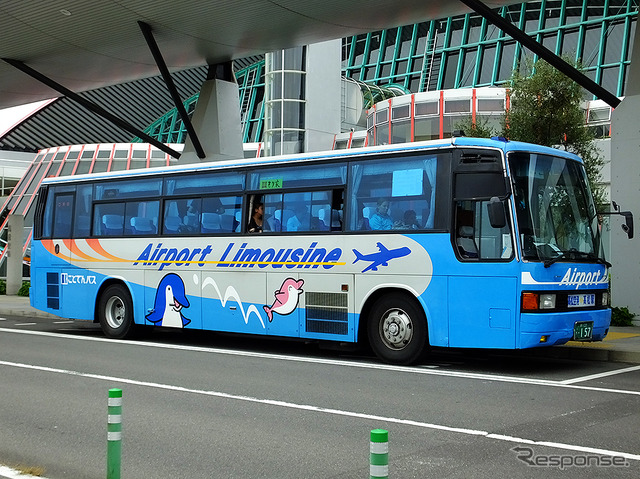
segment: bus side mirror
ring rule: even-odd
[[[617,214],[623,216],[625,220],[625,222],[622,226],[623,231],[626,233],[629,239],[633,239],[634,233],[633,214],[629,211],[620,211],[620,206],[614,201],[612,201],[614,211],[598,213],[601,215],[606,215],[608,216]]]
[[[625,222],[622,226],[623,231],[627,234],[629,239],[632,239],[634,234],[634,230],[633,215],[631,212],[627,211],[628,212],[623,212],[619,213],[623,216],[624,216]]]
[[[492,227],[496,229],[503,229],[506,225],[506,216],[505,212],[504,203],[496,196],[492,197],[487,205],[488,211],[489,221]]]

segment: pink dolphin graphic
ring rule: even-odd
[[[291,314],[297,307],[299,299],[299,295],[303,292],[302,287],[304,283],[302,279],[297,281],[292,278],[287,278],[283,283],[279,290],[275,292],[275,300],[271,307],[263,306],[270,323],[273,318],[273,312],[283,315]]]

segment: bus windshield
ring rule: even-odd
[[[509,155],[509,165],[513,180],[515,205],[523,259],[543,261],[547,267],[557,261],[598,261],[598,219],[589,189],[585,169],[578,161],[557,157],[532,153],[519,152]]]

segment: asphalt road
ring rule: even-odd
[[[389,474],[391,478],[550,477],[639,477],[640,469],[640,367],[616,363],[570,361],[529,355],[524,352],[436,351],[417,367],[385,366],[367,354],[324,350],[304,343],[201,333],[155,331],[150,337],[135,342],[106,340],[92,323],[6,317],[0,323],[0,464],[43,466],[46,478],[105,478],[107,398],[109,388],[123,389],[122,478],[363,478],[369,475],[369,432],[378,427],[389,431]]]

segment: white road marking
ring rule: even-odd
[[[336,409],[269,399],[264,399],[248,396],[231,394],[217,391],[193,389],[171,385],[81,372],[5,361],[0,361],[0,365],[18,368],[106,381],[111,383],[126,384],[178,392],[188,393],[240,401],[304,411],[376,421],[443,431],[487,438],[500,441],[549,447],[559,449],[600,455],[620,457],[631,460],[640,461],[640,454],[635,454],[619,451],[569,444],[534,440],[497,434],[486,431],[457,427],[398,418],[381,416]]]
[[[0,465],[0,477],[11,479],[47,479],[42,476],[35,476],[28,474],[23,473],[17,470],[4,466]]]
[[[53,324],[67,324],[75,322],[72,320],[66,320],[64,321],[54,321]]]
[[[589,381],[595,379],[621,374],[634,371],[640,370],[640,365],[634,366],[611,371],[584,376],[561,381],[562,384],[573,384],[579,382]]]
[[[115,345],[132,345],[138,347],[147,347],[161,349],[179,350],[255,358],[317,364],[374,370],[381,370],[407,374],[420,374],[498,382],[555,387],[619,394],[640,396],[640,391],[597,387],[571,384],[569,380],[561,381],[512,376],[508,376],[429,369],[421,367],[396,366],[387,364],[360,362],[353,360],[342,360],[264,353],[241,350],[234,350],[217,348],[148,342],[144,341],[115,340],[102,337],[72,336],[51,332],[7,329],[1,328],[0,333],[9,333],[51,337],[60,339],[111,343]]]
[[[606,371],[603,373],[591,374],[587,376],[583,376],[576,378],[570,379],[566,379],[563,381],[559,381],[563,384],[569,384],[580,383],[586,381],[590,381],[596,379],[604,378],[608,376],[615,376],[619,374],[622,374],[640,370],[640,366],[631,366],[627,368],[617,369],[613,371]]]
[[[35,325],[38,323],[32,322],[27,322],[25,323],[14,323],[14,326],[28,326]]]

